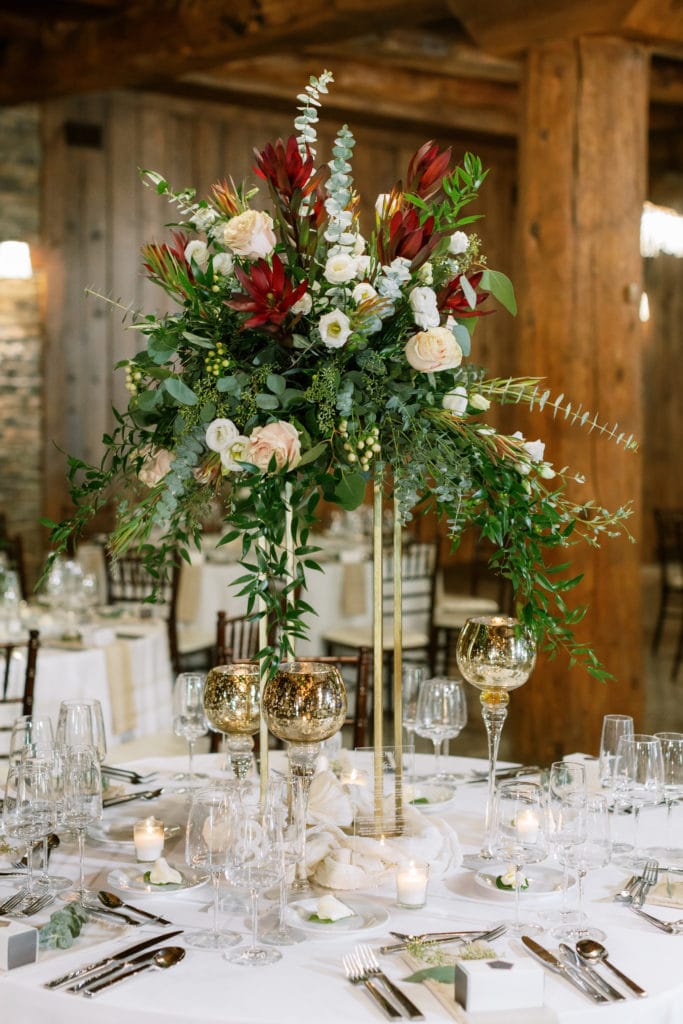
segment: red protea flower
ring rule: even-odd
[[[429,141],[422,145],[413,156],[408,167],[405,190],[427,200],[435,198],[441,190],[442,182],[450,167],[451,153],[450,147],[439,154],[438,144],[433,141]]]
[[[185,298],[189,298],[189,286],[194,283],[194,276],[190,266],[185,258],[184,252],[188,242],[188,237],[182,232],[175,230],[172,234],[174,245],[152,243],[142,246],[143,265],[149,272],[153,280],[156,280],[169,294],[180,294]]]
[[[296,136],[290,136],[286,144],[279,138],[274,145],[270,143],[261,151],[254,149],[256,160],[255,172],[264,179],[284,198],[290,200],[297,189],[305,196],[311,191],[311,183],[314,170],[314,160],[307,146],[305,158],[301,155]]]
[[[428,259],[433,249],[439,240],[439,236],[434,234],[434,217],[430,216],[421,224],[419,212],[413,206],[396,210],[390,218],[388,228],[388,239],[386,230],[378,235],[378,250],[382,264],[389,264],[397,257],[402,257],[411,261],[411,265],[414,270]]]
[[[488,315],[494,312],[493,310],[481,310],[471,307],[470,301],[465,292],[461,283],[461,275],[454,278],[437,293],[437,303],[439,310],[447,310],[459,318],[464,318]],[[489,292],[485,291],[477,292],[483,272],[479,271],[469,275],[464,275],[475,293],[477,306],[482,303],[488,298]]]
[[[308,289],[306,280],[295,287],[285,275],[283,263],[275,253],[272,258],[272,266],[262,259],[252,265],[249,273],[235,265],[234,272],[246,293],[244,296],[236,295],[230,300],[226,300],[226,305],[240,312],[250,312],[254,314],[243,323],[242,327],[261,327],[274,332],[282,323],[292,307]]]

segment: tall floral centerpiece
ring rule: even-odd
[[[513,583],[519,618],[547,649],[564,648],[598,678],[606,674],[593,650],[575,640],[571,629],[581,612],[566,605],[566,593],[578,580],[550,565],[557,550],[583,540],[594,545],[625,530],[628,508],[609,511],[569,495],[569,486],[583,480],[568,468],[553,469],[540,441],[497,431],[485,421],[490,405],[508,403],[549,410],[634,448],[634,441],[552,397],[539,379],[491,379],[472,358],[472,335],[478,319],[500,307],[515,314],[514,292],[506,276],[488,266],[469,208],[487,178],[479,157],[468,153],[456,164],[450,151],[428,141],[413,155],[403,179],[374,200],[374,227],[366,238],[358,226],[361,201],[351,178],[354,137],[346,125],[339,129],[329,160],[316,163],[318,108],[333,79],[326,71],[300,94],[294,134],[255,151],[254,171],[267,190],[255,206],[256,190],[224,178],[202,199],[191,189],[177,191],[157,172],[143,171],[143,180],[169,202],[175,216],[169,241],[143,245],[144,272],[178,304],[167,315],[130,314],[130,325],[144,340],[137,356],[121,362],[131,399],[106,438],[100,466],[68,460],[75,511],[68,521],[52,525],[55,547],[63,549],[116,490],[118,511],[110,542],[113,553],[135,547],[156,573],[200,538],[207,512],[218,501],[228,526],[222,542],[241,538],[243,574],[237,582],[252,612],[276,627],[261,650],[265,674],[272,677],[280,661],[295,656],[295,640],[306,633],[306,572],[318,568],[310,533],[321,497],[349,511],[363,502],[368,481],[392,494],[398,522],[405,523],[419,502],[440,514],[455,545],[467,526],[495,544],[494,567]]]

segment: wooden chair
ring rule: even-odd
[[[672,669],[672,678],[676,677],[680,663],[683,658],[683,509],[666,509],[656,508],[654,512],[656,534],[657,556],[660,574],[660,594],[658,611],[652,643],[652,650],[656,655],[661,642],[664,624],[667,618],[676,618],[679,622],[679,639]]]
[[[0,669],[2,673],[2,688],[0,692],[0,735],[3,739],[0,748],[0,759],[7,759],[9,751],[9,738],[14,720],[20,716],[32,714],[37,657],[40,644],[39,631],[30,630],[28,639],[16,641],[0,643]],[[3,741],[7,733],[7,743]]]
[[[105,563],[107,586],[107,600],[109,604],[139,604],[155,594],[156,602],[148,604],[150,616],[154,614],[153,609],[158,609],[158,614],[166,622],[169,645],[169,653],[173,671],[176,675],[180,672],[196,668],[200,670],[210,666],[214,650],[215,640],[213,635],[179,626],[177,615],[178,592],[180,577],[180,559],[175,562],[168,575],[155,578],[139,556],[126,554],[115,558],[105,547]]]

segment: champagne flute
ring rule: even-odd
[[[282,954],[272,946],[259,945],[258,926],[258,903],[260,894],[278,882],[282,868],[277,844],[265,818],[255,809],[247,808],[243,805],[241,814],[237,820],[234,842],[229,855],[228,873],[234,880],[248,887],[251,900],[251,943],[245,948],[226,952],[222,955],[232,963],[250,966],[260,966],[273,963],[281,959]]]
[[[25,890],[27,896],[34,896],[37,891],[34,884],[33,863],[34,843],[50,834],[55,822],[55,809],[52,797],[52,779],[47,762],[42,758],[27,756],[19,759],[9,766],[5,789],[3,809],[3,823],[8,836],[22,840],[26,845],[27,874]]]
[[[550,769],[547,794],[548,826],[548,841],[563,869],[561,920],[559,928],[553,931],[553,935],[564,932],[569,918],[568,906],[569,852],[572,847],[584,841],[585,837],[585,817],[587,797],[584,765],[580,762],[560,761],[552,764]]]
[[[532,632],[515,618],[499,615],[475,617],[468,619],[459,634],[456,649],[456,656],[459,669],[465,679],[481,691],[480,701],[487,734],[488,750],[488,790],[485,823],[485,840],[478,859],[487,861],[493,858],[491,839],[492,810],[495,786],[495,773],[501,733],[506,718],[510,691],[523,685],[528,679],[534,667],[536,658],[536,646]]]
[[[633,868],[641,869],[646,856],[639,846],[639,835],[640,813],[643,806],[657,804],[662,800],[664,793],[664,765],[661,741],[654,736],[647,734],[623,735],[618,744],[615,771],[615,795],[629,802],[633,811],[634,826],[631,859]]]
[[[668,866],[681,866],[681,859],[683,855],[680,844],[676,846],[672,841],[672,818],[674,804],[683,797],[683,733],[675,732],[658,732],[653,735],[661,742],[664,764],[664,798],[666,805],[666,845],[662,851],[657,851],[660,859],[663,859]]]
[[[493,855],[513,862],[515,871],[515,905],[514,922],[509,931],[516,935],[527,934],[543,930],[537,924],[520,921],[520,894],[524,879],[523,870],[526,865],[544,860],[547,855],[547,821],[544,794],[539,783],[511,780],[499,783],[495,791],[491,837]]]
[[[58,747],[77,749],[90,746],[96,753],[100,764],[105,760],[107,747],[102,706],[100,701],[96,699],[63,700],[60,705],[55,736],[55,743]]]
[[[467,722],[467,706],[465,690],[459,680],[450,678],[437,677],[421,682],[418,698],[415,725],[415,731],[422,737],[431,738],[434,746],[434,777],[438,780],[441,776],[441,745],[444,740],[453,738],[459,734]]]
[[[204,709],[203,697],[205,678],[201,673],[183,672],[176,677],[173,693],[173,728],[175,735],[186,738],[188,745],[188,773],[179,773],[174,776],[176,780],[188,780],[191,785],[198,779],[207,777],[199,773],[195,773],[193,769],[194,742],[207,733],[209,726]]]
[[[614,775],[617,751],[619,741],[622,736],[634,736],[634,725],[632,716],[617,714],[610,714],[603,717],[599,758],[599,776],[601,787],[606,790],[608,796],[613,795],[614,785]]]
[[[64,751],[63,784],[64,788],[63,805],[64,824],[66,828],[76,832],[78,840],[79,862],[79,882],[78,889],[65,895],[65,899],[76,899],[82,903],[86,897],[92,895],[85,885],[84,864],[84,851],[86,830],[89,825],[101,819],[102,813],[102,790],[99,759],[95,750],[89,747],[68,748]]]
[[[213,950],[224,949],[240,941],[239,933],[218,929],[219,895],[221,876],[225,877],[227,856],[236,828],[236,818],[239,812],[234,793],[224,786],[196,790],[193,795],[187,822],[185,860],[190,867],[205,869],[210,874],[213,890],[213,928],[187,932],[184,937],[186,944],[194,948]]]
[[[610,823],[607,798],[601,795],[587,797],[584,814],[584,832],[582,841],[569,847],[567,851],[567,862],[576,868],[578,880],[578,920],[575,926],[568,925],[553,932],[555,938],[572,943],[587,938],[602,942],[606,937],[604,932],[588,922],[584,907],[584,880],[590,869],[606,866],[611,860]]]

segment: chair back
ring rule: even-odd
[[[428,635],[432,615],[437,548],[436,543],[416,542],[406,546],[402,552],[401,563],[402,615],[403,629]],[[393,558],[391,554],[385,554],[383,560],[383,596],[384,616],[389,619],[393,617]]]
[[[107,603],[112,604],[126,603],[139,604],[155,596],[154,604],[150,603],[150,615],[152,608],[159,609],[157,613],[167,624],[170,657],[174,673],[180,672],[177,617],[177,606],[180,577],[180,561],[176,560],[167,575],[160,571],[158,576],[153,575],[142,559],[138,555],[128,554],[115,557],[105,548],[105,564],[107,587]]]
[[[214,666],[224,664],[237,660],[251,660],[257,655],[259,648],[259,622],[245,615],[228,618],[225,611],[219,611],[217,615],[216,632],[216,643],[213,661]]]
[[[656,508],[654,514],[656,537],[657,557],[660,570],[662,587],[666,591],[683,591],[683,509],[677,508],[666,509]]]
[[[7,759],[9,752],[9,738],[14,720],[20,716],[32,714],[38,649],[40,645],[39,630],[30,630],[28,639],[0,643],[0,759]]]

